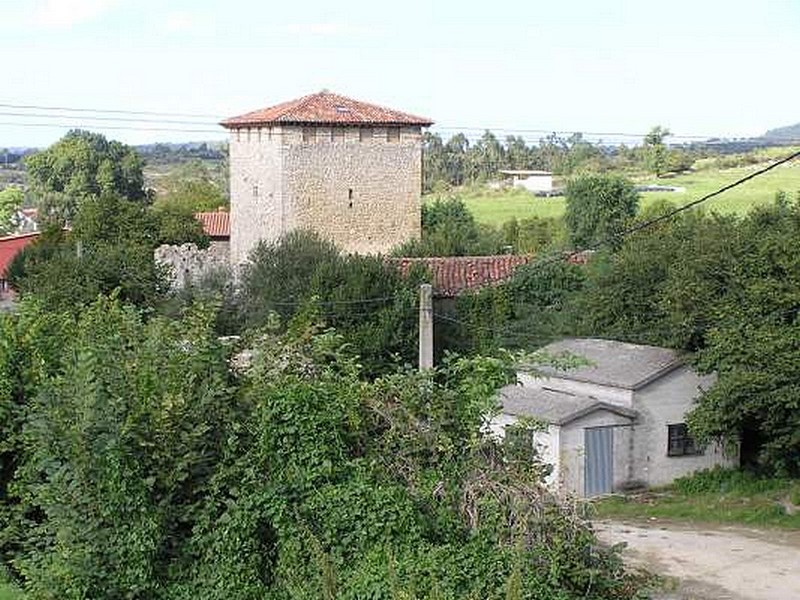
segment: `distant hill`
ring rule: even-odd
[[[772,129],[767,132],[761,137],[772,140],[791,140],[796,141],[800,140],[800,123],[796,124]]]

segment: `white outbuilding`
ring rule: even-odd
[[[541,430],[530,432],[528,440],[542,459],[553,467],[548,483],[562,491],[586,497],[637,487],[667,485],[678,477],[715,465],[736,466],[739,456],[725,453],[716,443],[704,448],[696,443],[686,427],[686,416],[700,394],[714,383],[714,377],[699,375],[671,349],[600,339],[566,339],[543,348],[548,355],[566,353],[584,358],[591,364],[564,371],[549,368],[539,369],[539,375],[523,368],[518,374],[518,384],[506,386],[498,393],[502,411],[489,424],[494,435],[505,436],[506,427],[527,417],[541,422]]]
[[[533,192],[550,192],[553,188],[553,175],[551,171],[535,170],[500,170],[499,173],[510,178],[511,184],[515,187],[521,187]]]

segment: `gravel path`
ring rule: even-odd
[[[627,523],[604,521],[595,524],[599,538],[609,544],[624,542],[628,545],[623,554],[630,563],[642,565],[654,572],[675,580],[674,591],[666,592],[660,598],[672,600],[781,600],[800,599],[800,532],[766,531],[741,528],[705,526],[701,528],[657,521],[642,523]]]

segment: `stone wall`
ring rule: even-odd
[[[189,285],[197,283],[207,276],[221,269],[227,269],[230,263],[229,248],[228,242],[218,241],[212,241],[207,249],[200,249],[194,244],[172,245],[163,245],[155,250],[155,259],[157,263],[165,265],[170,269],[171,287],[174,290],[185,288]]]
[[[323,127],[243,128],[232,132],[230,149],[231,171],[231,259],[234,264],[241,264],[259,240],[274,240],[287,231],[298,228],[311,229],[334,242],[345,251],[363,253],[386,253],[398,244],[420,235],[421,153],[421,131],[419,127],[389,128]]]
[[[283,192],[283,155],[285,131],[280,127],[258,128],[232,130],[229,148],[231,201],[230,206],[231,239],[230,257],[232,264],[237,265],[246,261],[250,251],[262,239],[273,240],[278,238],[289,228],[291,217]]]

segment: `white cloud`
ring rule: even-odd
[[[117,0],[42,0],[34,11],[32,21],[35,26],[50,28],[67,28],[93,19],[107,12],[120,2]]]

